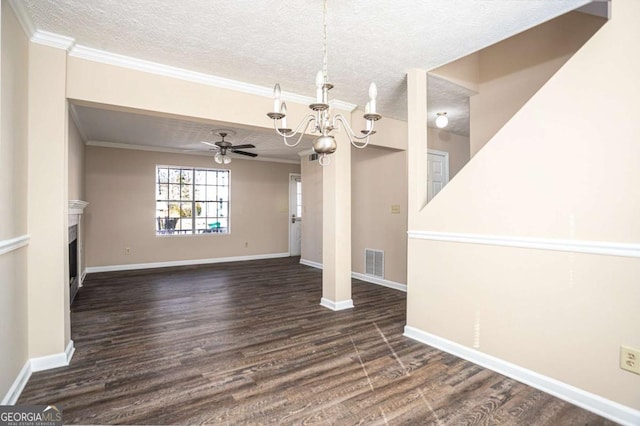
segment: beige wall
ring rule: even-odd
[[[364,274],[364,248],[385,251],[384,279],[403,284],[406,284],[406,235],[407,227],[406,152],[371,146],[364,149],[352,149],[352,271]],[[401,208],[399,214],[392,214],[392,205],[397,205]]]
[[[288,191],[289,173],[300,173],[299,165],[235,159],[228,167],[217,167],[210,156],[186,155],[88,146],[86,150],[86,194],[89,205],[85,210],[86,252],[86,265],[91,267],[256,255],[288,252]],[[229,168],[231,172],[231,200],[230,235],[207,234],[187,236],[155,236],[155,166],[160,165],[190,166],[212,168]],[[125,246],[131,249],[131,255],[125,255]]]
[[[479,93],[470,97],[470,149],[471,156],[475,155],[486,143],[531,97],[606,21],[602,18],[578,12],[571,12],[465,57],[430,71],[431,73]]]
[[[444,130],[433,128],[427,128],[427,142],[428,148],[448,152],[449,154],[449,179],[451,179],[466,165],[470,158],[470,142],[468,137],[448,132]]]
[[[27,234],[27,98],[28,42],[8,2],[1,1],[1,61],[0,72],[1,78],[0,97],[0,244]],[[28,359],[27,276],[27,248],[23,247],[0,255],[0,328],[0,397],[0,401],[4,399],[11,386]]]
[[[85,169],[84,165],[85,151],[85,145],[75,124],[70,113],[68,120],[69,141],[68,158],[68,164],[69,168],[68,175],[68,192],[69,200],[84,200],[85,194]]]
[[[374,126],[375,134],[370,137],[368,146],[392,148],[392,149],[403,150],[407,150],[407,134],[406,121],[387,117],[383,117],[380,121],[375,122]],[[362,111],[356,110],[351,114],[352,120],[352,125],[353,129],[359,131],[365,128],[365,121],[362,116]]]
[[[27,159],[26,155],[27,121],[27,85],[28,41],[24,35],[11,8],[6,2],[2,2],[2,84],[1,88],[2,100],[1,110],[2,114],[1,141],[0,150],[2,165],[0,169],[0,214],[2,221],[0,228],[0,239],[6,239],[13,238],[26,233],[27,228],[26,215],[26,169]]]
[[[466,88],[475,92],[479,92],[479,84],[481,80],[480,75],[480,55],[482,51],[479,51],[432,70],[429,73],[446,79],[458,85]]]
[[[407,165],[406,151],[370,145],[363,149],[351,148],[351,209],[352,213],[351,228],[351,268],[353,272],[364,273],[364,249],[367,248],[385,251],[385,279],[402,284],[406,283],[407,179],[406,181]],[[304,214],[302,229],[302,259],[322,264],[322,180],[323,168],[316,162],[309,162],[306,155],[302,161],[303,203]],[[371,139],[379,139],[381,145],[395,147],[406,147],[407,135],[406,121],[385,118],[376,124],[378,133]],[[400,214],[391,214],[391,207],[395,204],[400,206]],[[355,111],[353,115],[355,122],[359,120],[359,112]],[[379,173],[387,169],[390,173]]]
[[[273,121],[265,114],[273,107],[273,100],[269,97],[254,95],[194,82],[69,56],[68,62],[67,97],[75,103],[117,109],[138,110],[147,114],[188,117],[192,121],[202,121],[210,124],[214,121],[220,124],[231,123],[235,126],[246,126],[273,129]],[[288,118],[291,123],[298,122],[309,112],[308,105],[287,101]]]
[[[636,45],[640,37],[640,3],[635,0],[615,0],[612,18],[525,104],[427,207],[410,211],[410,230],[514,238],[538,237],[558,242],[633,243],[640,241],[640,169],[637,161],[640,156],[640,121],[635,118],[640,91],[636,76],[640,75],[640,55]],[[640,348],[639,258],[610,255],[552,251],[409,239],[407,325],[528,369],[624,405],[640,410],[640,376],[619,369],[619,348],[621,344]],[[410,155],[422,147],[420,139],[409,139]],[[419,128],[420,122],[410,122],[408,126]],[[417,184],[410,172],[410,187]]]
[[[470,131],[471,143],[471,156],[475,155],[487,142],[576,51],[598,30],[605,20],[595,16],[577,12],[573,12],[538,26],[483,50],[479,53],[479,77],[478,94],[470,98],[471,127]]]

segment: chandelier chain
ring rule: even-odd
[[[327,0],[324,0],[323,7],[323,69],[324,83],[328,82],[327,47],[327,26],[326,22],[327,18]]]

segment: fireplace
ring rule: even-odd
[[[69,231],[69,283],[70,288],[69,290],[70,300],[72,303],[78,291],[79,286],[78,267],[78,226],[76,225],[68,227]]]
[[[69,275],[69,290],[70,304],[73,302],[80,287],[81,289],[84,276],[84,265],[82,241],[82,231],[83,233],[82,220],[83,212],[88,203],[80,200],[69,200],[69,207],[68,223],[69,261],[68,265]]]

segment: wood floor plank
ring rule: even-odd
[[[354,280],[353,293],[355,309],[333,312],[318,305],[321,297],[321,271],[298,264],[298,257],[222,264],[94,274],[88,276],[72,307],[72,336],[77,350],[69,367],[34,373],[19,399],[19,404],[61,404],[66,424],[327,424],[530,425],[608,425],[614,423],[537,390],[403,336],[406,307],[405,293]]]

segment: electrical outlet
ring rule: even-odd
[[[620,346],[620,367],[625,370],[638,374],[640,374],[640,350],[625,346]]]
[[[124,249],[125,255],[131,255],[131,249],[130,247],[127,247]]]
[[[391,213],[394,214],[400,214],[401,210],[401,209],[400,205],[391,205]]]

